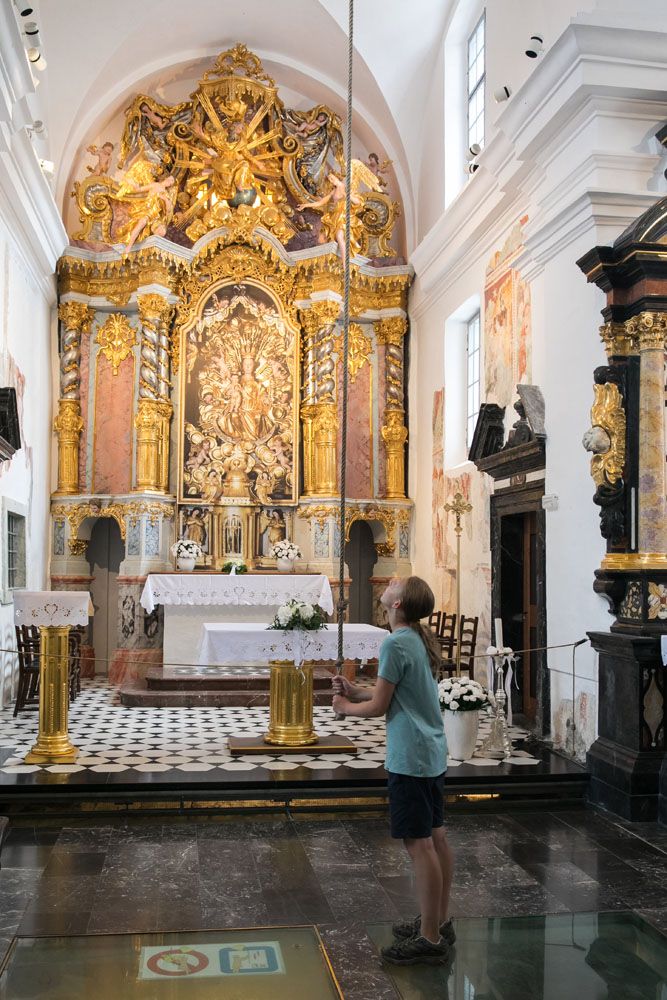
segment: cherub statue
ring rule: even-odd
[[[175,179],[171,174],[161,180],[155,180],[136,186],[130,181],[125,180],[114,199],[123,202],[129,210],[129,220],[114,233],[116,242],[125,243],[125,252],[129,251],[147,227],[152,235],[164,236],[173,215],[175,198],[177,193]]]
[[[306,208],[317,209],[329,206],[322,216],[322,223],[325,233],[329,240],[336,240],[342,260],[345,255],[345,182],[339,175],[332,171],[327,175],[330,186],[329,192],[318,200],[297,205],[299,211]],[[350,252],[351,256],[359,253],[361,248],[361,237],[363,225],[356,209],[363,205],[360,186],[364,185],[374,191],[381,191],[381,185],[368,166],[357,159],[352,159],[351,167],[350,199],[351,203],[350,226]]]
[[[387,188],[387,181],[383,176],[391,165],[393,161],[386,159],[381,163],[377,154],[378,153],[370,152],[366,164],[377,179],[382,188]]]
[[[114,144],[109,141],[105,141],[101,147],[94,145],[87,146],[87,152],[96,157],[97,163],[93,166],[87,165],[86,169],[92,176],[107,176],[110,170],[111,160],[114,148]]]

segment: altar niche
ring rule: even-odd
[[[298,331],[286,320],[280,305],[268,292],[254,283],[227,283],[210,290],[203,298],[194,322],[182,332],[180,501],[187,502],[278,505],[296,503],[298,480],[296,464],[298,369]]]

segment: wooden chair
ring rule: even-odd
[[[35,626],[23,625],[15,627],[19,667],[18,686],[14,714],[14,718],[23,708],[34,709],[39,709],[39,662],[40,642],[39,629]]]
[[[428,625],[435,634],[438,638],[440,632],[442,613],[441,611],[433,611],[429,617]]]
[[[69,669],[68,673],[69,681],[69,697],[70,703],[74,701],[81,690],[81,662],[82,628],[71,628],[69,636]]]
[[[461,616],[458,630],[455,629],[456,615],[448,616],[454,620],[451,625],[451,636],[448,640],[447,654],[443,645],[443,662],[441,670],[443,676],[453,674],[456,669],[456,651],[457,643],[460,643],[460,662],[461,670],[465,669],[472,679],[474,675],[474,659],[479,621],[479,617],[471,617]]]
[[[451,659],[453,655],[453,651],[456,639],[455,639],[457,616],[455,613],[450,615],[443,611],[442,616],[440,630],[438,636],[441,646],[443,654],[443,659]]]

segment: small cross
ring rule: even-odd
[[[462,514],[472,511],[472,505],[463,499],[463,495],[458,491],[454,496],[453,503],[448,503],[444,505],[444,510],[448,512],[453,511],[456,517],[455,531],[458,536],[462,533],[462,522],[461,524]]]

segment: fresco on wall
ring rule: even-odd
[[[294,445],[296,434],[295,380],[297,376],[297,339],[268,292],[249,285],[228,285],[213,292],[203,304],[199,319],[188,334],[185,347],[181,489],[182,500],[202,500],[208,504],[241,499],[265,504],[294,502],[296,485]]]
[[[529,383],[531,379],[531,312],[530,287],[512,266],[523,249],[523,229],[529,217],[523,216],[512,228],[503,246],[491,256],[486,272],[484,299],[485,400],[509,407],[515,397],[517,383]]]
[[[432,421],[432,527],[433,547],[435,555],[435,565],[441,567],[445,565],[445,518],[444,505],[445,501],[444,482],[444,387],[434,391],[433,398]]]

